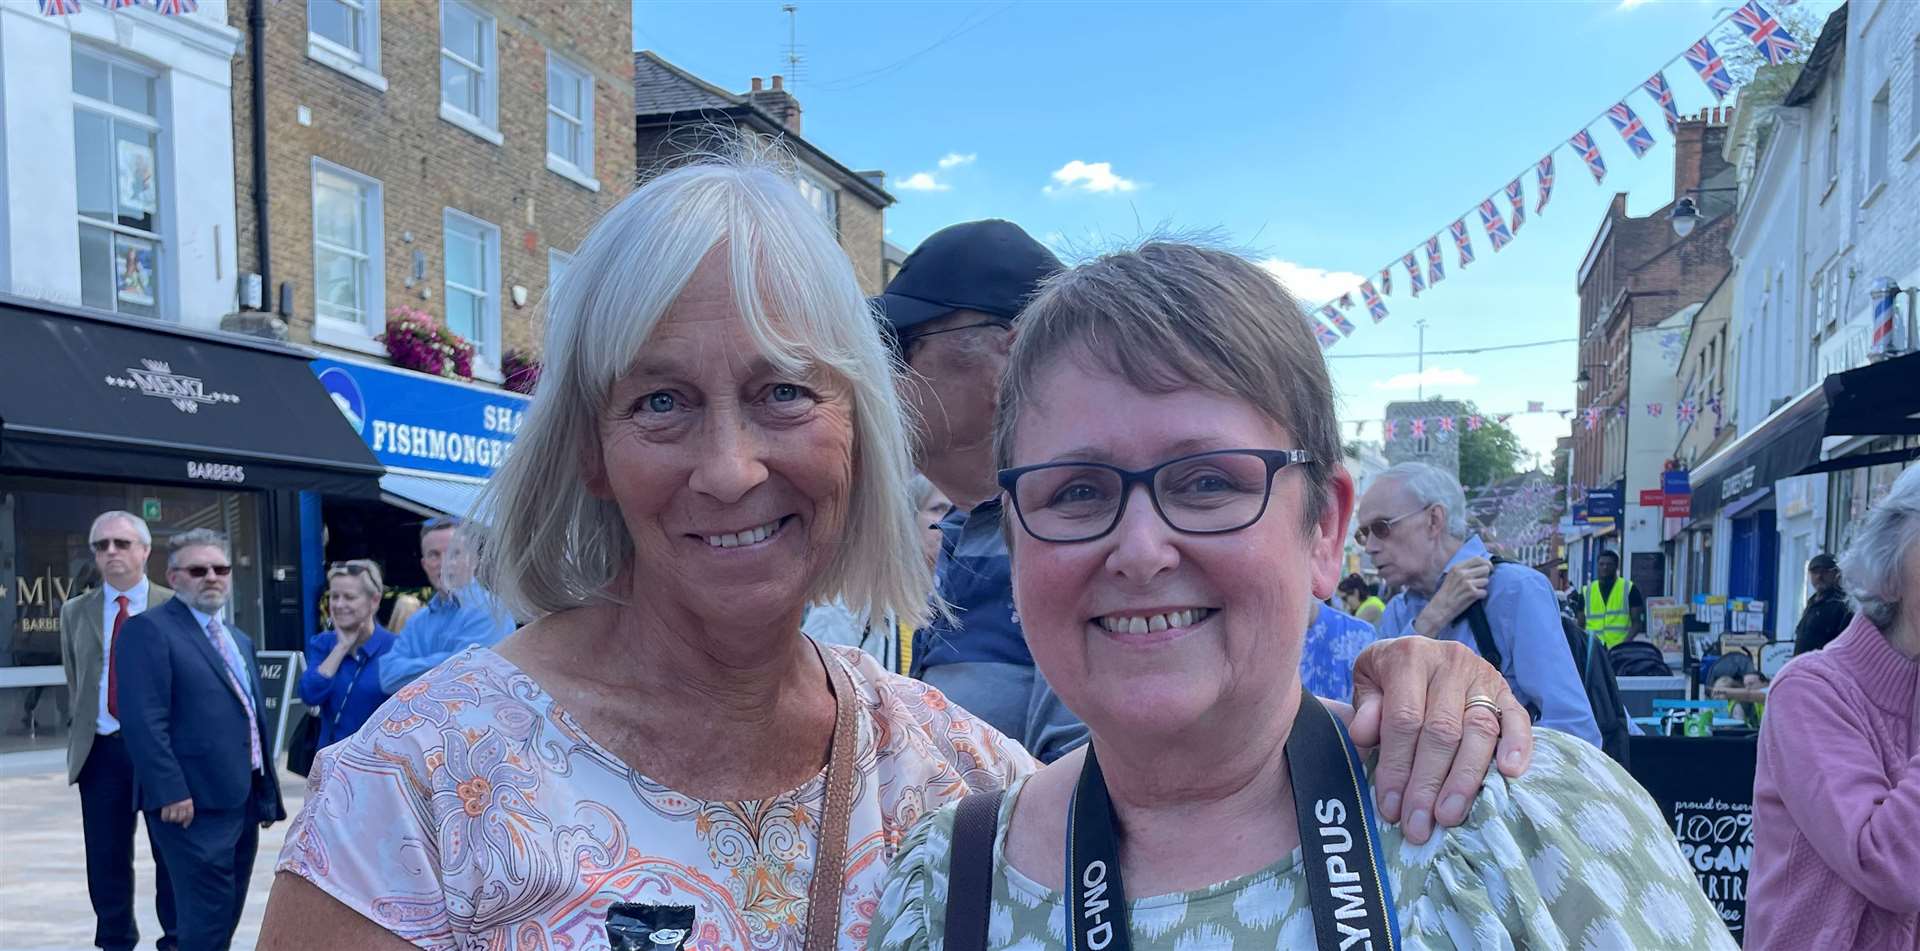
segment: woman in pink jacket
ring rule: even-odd
[[[1889,495],[1869,513],[1842,559],[1843,574],[1859,609],[1850,626],[1825,649],[1796,657],[1773,682],[1759,745],[1755,792],[1755,843],[1748,894],[1747,949],[1920,949],[1920,466],[1900,476]]]

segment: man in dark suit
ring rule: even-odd
[[[231,594],[232,551],[225,535],[198,528],[170,539],[167,578],[177,594],[172,601],[126,622],[117,663],[125,674],[119,685],[123,732],[134,767],[136,794],[173,878],[182,951],[225,951],[240,919],[257,849],[259,830],[285,817],[262,714],[264,707],[252,640],[219,618]]]
[[[61,655],[74,713],[68,734],[67,765],[70,784],[79,784],[89,896],[96,915],[95,946],[112,951],[135,948],[139,938],[134,909],[134,839],[139,813],[134,794],[134,775],[119,721],[118,669],[109,661],[118,656],[123,626],[134,617],[171,600],[173,591],[150,583],[145,573],[152,538],[145,522],[127,511],[109,511],[97,517],[90,528],[89,542],[103,585],[64,603],[60,615]],[[156,911],[164,933],[157,945],[163,951],[177,946],[173,896],[164,860],[155,841]],[[148,840],[156,841],[151,823]]]

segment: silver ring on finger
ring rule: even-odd
[[[1496,719],[1500,719],[1501,713],[1500,705],[1491,697],[1484,695],[1476,695],[1470,697],[1466,700],[1465,707],[1468,711],[1474,708],[1482,708],[1493,714]]]

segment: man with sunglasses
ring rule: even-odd
[[[136,795],[173,880],[180,947],[194,951],[227,949],[243,909],[261,829],[285,818],[252,640],[221,617],[232,595],[232,553],[226,535],[207,529],[194,529],[175,536],[169,541],[168,578],[176,598],[125,623],[118,665],[129,674],[120,681],[121,721],[134,771]]]
[[[1479,650],[1466,612],[1477,602],[1483,602],[1488,627],[1500,655],[1502,672],[1519,701],[1538,713],[1538,722],[1601,746],[1601,735],[1561,624],[1558,603],[1544,574],[1511,562],[1494,566],[1483,540],[1466,528],[1464,491],[1453,475],[1424,463],[1401,463],[1378,476],[1358,503],[1356,538],[1389,590],[1399,589],[1382,614],[1378,631],[1387,638],[1412,634],[1458,641]]]
[[[1001,219],[951,225],[929,237],[912,253],[875,303],[893,346],[909,372],[902,377],[902,396],[919,422],[916,466],[954,505],[940,526],[944,538],[935,570],[938,596],[954,608],[955,621],[937,620],[915,638],[915,673],[1007,736],[1023,741],[1035,756],[1050,761],[1084,738],[1085,728],[1049,694],[1036,671],[1013,606],[1010,568],[991,450],[1000,379],[1016,332],[1017,316],[1045,279],[1062,268],[1059,259],[1015,224]]]
[[[114,663],[123,644],[121,635],[128,620],[172,600],[173,591],[150,582],[145,571],[151,547],[151,532],[145,521],[129,512],[113,510],[97,516],[89,531],[89,543],[102,585],[64,603],[60,615],[61,652],[67,688],[75,707],[67,741],[68,782],[79,787],[89,897],[96,916],[95,946],[105,949],[132,949],[139,941],[135,910],[134,837],[140,811],[135,798],[133,766],[122,735],[119,714],[121,668]],[[157,946],[164,950],[177,946],[173,895],[165,862],[157,844],[154,827],[147,826],[155,860],[156,910],[163,932]]]

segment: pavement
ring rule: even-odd
[[[87,892],[78,788],[67,785],[60,750],[51,757],[16,758],[0,772],[0,951],[84,951],[91,948],[95,922]],[[247,903],[232,948],[251,949],[256,944],[276,860],[288,822],[281,822],[262,832]],[[153,864],[144,830],[136,836],[136,907],[143,949],[161,936],[153,900]],[[296,814],[304,801],[305,779],[282,771],[280,779],[288,815]]]

